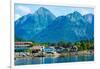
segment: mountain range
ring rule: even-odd
[[[23,16],[17,20],[15,22],[15,40],[19,41],[17,39],[25,40],[29,41],[27,40],[38,42],[57,42],[61,41],[72,42],[83,40],[89,40],[94,39],[94,15],[90,13],[85,15],[81,15],[79,12],[75,11],[73,13],[69,13],[69,14],[56,17],[52,12],[47,9],[43,7],[40,7],[36,12],[32,14],[28,14],[24,16]]]

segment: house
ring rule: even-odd
[[[67,46],[66,48],[64,47],[55,47],[56,51],[56,52],[60,53],[69,52],[74,52],[78,51],[78,47],[76,46]]]
[[[30,49],[32,49],[32,53],[38,53],[40,50],[42,52],[44,48],[44,46],[34,46]]]
[[[77,52],[78,51],[78,47],[76,46],[71,46],[69,51],[72,52]]]
[[[15,52],[26,52],[31,46],[32,42],[15,42]]]
[[[63,47],[55,47],[57,53],[62,53],[64,49]]]
[[[48,46],[50,47],[45,47],[43,50],[43,52],[48,53],[55,53],[56,51],[54,47],[52,47]]]

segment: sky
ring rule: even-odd
[[[34,13],[38,8],[42,7],[46,8],[52,12],[56,17],[63,15],[68,15],[66,14],[73,13],[75,11],[77,11],[81,13],[83,15],[90,13],[92,13],[93,15],[94,11],[93,8],[88,8],[84,7],[86,8],[80,7],[76,7],[62,6],[57,6],[47,5],[43,5],[29,4],[15,4],[14,7],[14,20],[16,20],[25,15],[30,14],[34,14]]]

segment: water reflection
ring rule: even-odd
[[[36,64],[44,64],[57,63],[71,62],[85,61],[93,61],[94,60],[94,56],[92,55],[85,55],[81,56],[76,56],[62,57],[41,57],[27,58],[16,58],[15,63],[15,65],[23,65]]]

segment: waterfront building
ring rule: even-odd
[[[53,47],[45,47],[43,50],[43,52],[50,53],[55,53],[56,51],[57,50]]]
[[[42,52],[45,46],[34,46],[30,49],[32,49],[32,53],[38,53],[40,50]]]
[[[26,52],[31,46],[32,42],[15,42],[15,52]]]

